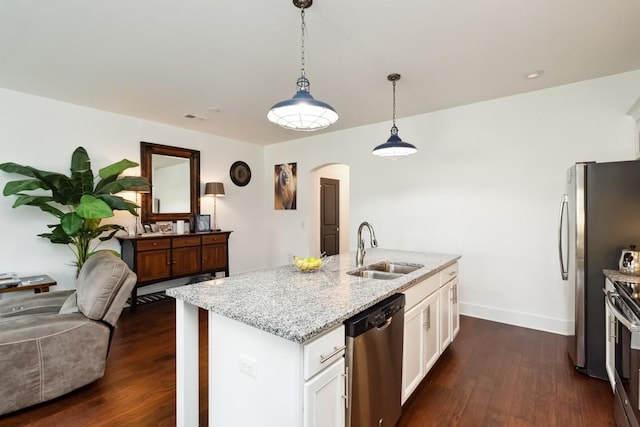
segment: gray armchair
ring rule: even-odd
[[[123,261],[108,251],[101,251],[87,260],[79,274],[75,290],[35,294],[0,301],[0,397],[0,415],[55,398],[103,377],[110,342],[116,323],[136,282],[136,276]]]

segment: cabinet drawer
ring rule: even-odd
[[[171,240],[173,240],[173,247],[175,248],[195,246],[199,246],[200,244],[200,237],[198,236],[186,236],[184,237],[175,237]]]
[[[458,273],[458,264],[457,262],[442,270],[440,273],[440,284],[442,285],[448,282],[454,278],[457,277]]]
[[[312,377],[326,367],[327,367],[344,355],[345,351],[345,331],[344,324],[321,336],[316,338],[303,346],[303,355],[304,377],[305,381]]]
[[[405,312],[436,291],[437,291],[440,286],[440,276],[436,274],[426,278],[403,292],[405,295]]]
[[[161,249],[168,249],[170,246],[170,239],[150,239],[148,240],[142,240],[138,241],[137,246],[137,251],[143,251]]]
[[[227,236],[224,234],[218,234],[216,235],[210,235],[202,236],[202,243],[205,244],[225,243],[227,240]]]

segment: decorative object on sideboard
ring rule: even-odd
[[[173,231],[173,223],[170,221],[157,221],[155,224],[157,228],[157,232],[162,233],[172,233]]]
[[[81,146],[74,150],[71,159],[70,176],[42,170],[10,162],[0,164],[0,170],[8,173],[21,174],[29,179],[7,182],[4,188],[4,196],[17,196],[13,208],[25,205],[33,206],[56,217],[60,223],[47,225],[51,232],[37,234],[55,244],[70,245],[75,256],[74,264],[78,273],[86,260],[94,254],[99,243],[110,239],[120,230],[126,230],[123,226],[116,224],[101,224],[102,219],[113,217],[115,210],[126,210],[137,216],[135,203],[116,195],[123,191],[128,191],[132,188],[149,184],[145,178],[120,176],[127,169],[137,167],[138,163],[124,159],[100,169],[98,176],[94,176],[91,166],[91,162],[86,150]],[[26,194],[34,190],[36,194]]]
[[[189,215],[200,214],[200,152],[196,150],[145,142],[140,142],[141,175],[150,178],[151,188],[151,193],[142,195],[141,219],[143,223],[152,223],[158,221],[164,221],[189,220]]]
[[[398,134],[398,129],[396,126],[396,88],[396,82],[401,78],[400,74],[391,74],[386,78],[393,83],[393,124],[391,130],[391,135],[386,142],[376,147],[373,151],[374,155],[394,160],[403,158],[411,155],[417,152],[417,148],[412,144],[402,141]]]
[[[205,196],[213,197],[214,210],[213,217],[213,227],[212,231],[220,231],[217,221],[216,206],[217,197],[221,197],[225,196],[225,192],[223,183],[219,182],[210,182],[206,183],[205,190]]]
[[[204,214],[206,215],[195,215],[194,222],[195,233],[196,232],[206,232],[211,231],[210,228],[210,215]]]
[[[270,110],[267,115],[268,120],[286,129],[301,131],[313,131],[326,128],[338,120],[338,115],[332,106],[324,102],[314,99],[310,93],[310,84],[305,73],[305,44],[304,46],[306,28],[305,21],[305,10],[313,4],[313,0],[293,0],[294,5],[301,9],[301,75],[296,84],[298,87],[296,94],[290,99],[275,104]]]
[[[241,187],[245,186],[250,182],[251,178],[251,170],[247,163],[240,161],[235,161],[232,165],[230,169],[230,177],[233,183],[237,186]]]

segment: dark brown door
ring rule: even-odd
[[[339,253],[339,186],[340,180],[325,178],[320,178],[321,189],[320,206],[320,248],[321,252],[325,252],[327,256]]]

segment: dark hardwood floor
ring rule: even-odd
[[[608,382],[585,377],[571,367],[566,354],[566,337],[462,316],[460,333],[413,396],[405,405],[398,427],[454,426],[613,426],[612,395]],[[104,377],[85,387],[53,401],[0,417],[0,426],[175,426],[175,313],[173,299],[140,306],[135,314],[125,311],[121,317],[115,334]],[[206,425],[206,364],[201,366],[201,381],[200,415],[201,425]],[[201,360],[206,363],[206,315],[201,311]]]

